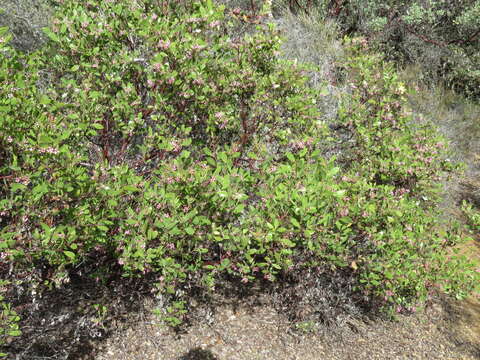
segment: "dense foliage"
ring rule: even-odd
[[[243,15],[214,6],[211,1],[172,1],[162,7],[153,0],[120,1],[64,0],[47,34],[51,42],[43,49],[25,56],[12,50],[2,37],[0,72],[0,235],[2,290],[7,297],[19,285],[40,292],[67,283],[72,272],[86,262],[95,263],[95,277],[106,278],[114,271],[151,280],[161,292],[177,295],[165,319],[176,325],[184,314],[183,301],[175,291],[188,282],[214,290],[216,280],[225,273],[247,284],[263,279],[274,281],[283,273],[313,267],[324,273],[340,273],[356,278],[356,292],[403,312],[423,303],[437,287],[461,297],[474,288],[476,276],[465,260],[448,255],[448,248],[459,238],[436,218],[436,183],[452,167],[443,158],[443,145],[431,126],[414,124],[406,106],[405,87],[397,78],[393,67],[355,41],[348,61],[343,66],[352,92],[343,100],[337,126],[350,134],[351,141],[343,142],[339,159],[327,159],[324,152],[329,136],[316,104],[323,92],[308,88],[303,66],[278,59],[280,40],[272,25],[260,25],[254,34],[230,37],[236,18]],[[5,302],[1,325],[16,336],[16,317]]]

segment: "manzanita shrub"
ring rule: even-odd
[[[316,106],[317,92],[309,88],[302,67],[278,58],[279,37],[272,25],[259,25],[256,32],[242,37],[229,36],[239,13],[214,6],[211,1],[176,1],[64,0],[50,28],[46,32],[51,41],[43,50],[23,56],[2,44],[0,76],[0,181],[0,246],[2,260],[9,264],[0,274],[14,276],[17,286],[28,279],[31,286],[62,286],[75,266],[94,261],[99,278],[120,267],[124,276],[153,278],[160,292],[173,294],[189,281],[213,290],[217,278],[226,273],[246,283],[264,279],[273,281],[286,271],[314,266],[329,272],[345,271],[358,277],[358,291],[404,309],[424,300],[436,286],[460,295],[470,291],[475,277],[465,262],[446,258],[446,247],[454,241],[439,224],[429,203],[421,199],[444,169],[440,146],[432,146],[433,133],[417,128],[402,111],[405,105],[402,89],[392,69],[375,58],[354,54],[349,69],[356,84],[340,118],[355,135],[355,159],[349,167],[324,157],[322,148],[328,133]],[[181,319],[185,299],[180,299],[170,308],[167,320],[176,325]],[[49,271],[35,271],[42,264]]]

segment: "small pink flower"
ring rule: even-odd
[[[200,21],[202,19],[198,18],[189,18],[188,20],[187,18],[187,23],[196,23]]]
[[[20,183],[21,183],[26,186],[27,185],[30,183],[30,179],[26,176],[21,176],[23,177],[19,177],[15,178],[15,182]]]
[[[161,40],[158,43],[158,47],[163,50],[168,50],[171,45],[170,41],[166,40],[167,41]]]
[[[170,145],[171,144],[173,148],[174,153],[175,152],[179,152],[181,149],[181,145],[177,142],[175,141],[171,141]],[[175,168],[174,171],[176,170]]]
[[[346,208],[344,208],[340,211],[339,215],[340,213],[340,216],[344,217],[348,216],[349,212],[350,211]]]
[[[204,83],[203,79],[194,79],[193,82],[193,84],[198,85],[203,85]]]
[[[45,148],[45,152],[52,154],[58,154],[59,152],[59,150],[51,147],[50,147],[46,149]]]
[[[249,279],[248,281],[248,278],[244,277],[245,278],[242,278],[241,282],[244,283],[248,283]]]

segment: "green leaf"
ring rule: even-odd
[[[51,144],[53,141],[53,139],[47,135],[45,134],[40,134],[38,137],[38,143],[41,144]]]
[[[64,253],[69,259],[74,260],[75,258],[75,253],[74,253],[70,251],[64,251]]]
[[[45,95],[42,95],[39,100],[39,103],[43,105],[46,105],[50,104],[51,101],[49,97]]]
[[[55,42],[59,42],[60,41],[58,37],[55,33],[53,33],[51,29],[47,27],[46,27],[42,29],[45,34],[53,41]]]
[[[187,227],[185,230],[185,232],[189,235],[193,235],[195,233],[195,229],[191,227]]]
[[[28,187],[23,184],[19,183],[13,183],[11,186],[11,192],[13,193],[17,191],[18,190],[23,190],[27,188]]]
[[[135,192],[140,190],[136,187],[132,185],[127,185],[123,187],[123,190],[129,192]]]
[[[301,228],[301,226],[299,222],[293,217],[292,216],[290,220],[293,225],[298,228]]]
[[[225,152],[220,152],[218,155],[218,156],[220,159],[221,160],[224,162],[228,162],[228,158]]]
[[[295,247],[296,244],[288,239],[287,238],[283,238],[282,237],[281,242],[288,247]]]
[[[19,330],[11,330],[7,332],[9,333],[8,334],[11,336],[19,336],[23,333]]]
[[[237,214],[242,213],[245,207],[245,205],[244,204],[240,204],[236,206],[233,212]]]
[[[153,240],[154,239],[158,236],[158,232],[154,230],[149,229],[147,233],[147,237],[149,240]]]
[[[221,268],[223,268],[223,269],[228,267],[231,263],[230,259],[226,258],[222,260],[221,264]]]
[[[338,167],[334,167],[330,169],[327,174],[329,178],[330,177],[336,175],[340,170],[340,168]]]

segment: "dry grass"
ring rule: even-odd
[[[26,51],[31,51],[37,49],[41,46],[45,39],[42,28],[48,25],[53,9],[50,0],[0,0],[0,8],[5,11],[0,14],[0,26],[8,26],[13,36],[11,43],[17,50]]]
[[[422,117],[429,121],[433,122],[450,142],[451,160],[466,163],[465,176],[461,178],[455,178],[447,185],[445,206],[447,210],[454,210],[453,213],[458,212],[458,206],[463,199],[468,199],[480,205],[480,104],[466,99],[461,95],[443,87],[441,84],[427,85],[422,81],[422,73],[420,68],[412,66],[404,69],[401,75],[412,89],[418,90],[410,96],[410,102],[416,117]]]

